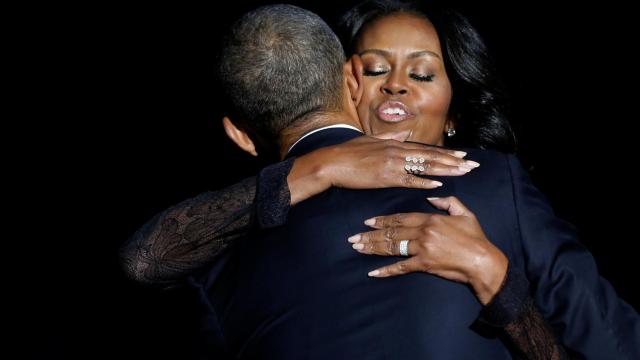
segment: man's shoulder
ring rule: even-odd
[[[463,148],[455,150],[461,150],[467,152],[465,159],[472,160],[478,162],[480,166],[466,174],[461,176],[445,177],[436,178],[444,184],[442,191],[468,201],[486,201],[490,199],[493,202],[499,201],[499,199],[511,201],[515,184],[523,180],[526,172],[515,155],[492,150],[474,149]]]
[[[461,179],[470,180],[484,179],[491,180],[495,180],[512,177],[512,169],[513,164],[519,162],[514,154],[510,154],[492,150],[472,148],[461,148],[455,150],[461,150],[467,153],[465,157],[466,160],[471,160],[479,163],[480,167],[476,168],[469,173],[459,178]]]

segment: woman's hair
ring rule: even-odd
[[[505,114],[506,102],[506,95],[494,69],[485,44],[477,31],[464,16],[453,10],[434,5],[429,6],[415,1],[389,0],[370,0],[358,4],[341,17],[338,26],[345,50],[348,55],[353,54],[360,37],[368,25],[383,17],[399,13],[409,13],[428,19],[436,28],[442,48],[444,61],[453,90],[453,95],[449,110],[454,122],[456,135],[446,139],[446,145],[498,150],[505,152],[515,152],[516,142],[514,134]]]

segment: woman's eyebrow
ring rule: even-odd
[[[419,51],[411,53],[408,56],[409,59],[413,59],[419,57],[426,56],[430,56],[435,57],[439,59],[441,59],[440,55],[437,54],[437,53],[427,50],[422,50],[424,51]]]
[[[390,54],[389,52],[384,50],[378,49],[367,49],[358,53],[359,56],[362,56],[370,53],[383,56],[389,56]]]
[[[412,59],[424,56],[431,56],[436,58],[441,59],[440,55],[432,51],[426,50],[419,51],[413,52],[408,55],[407,58]],[[367,49],[358,53],[359,57],[370,53],[386,57],[390,56],[390,52],[380,49]]]

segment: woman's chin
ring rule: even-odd
[[[412,130],[415,124],[412,120],[408,120],[397,122],[386,122],[378,120],[379,121],[373,122],[371,128],[373,136],[374,135],[391,132],[400,132],[410,130]]]

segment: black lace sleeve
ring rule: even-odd
[[[557,340],[550,327],[540,313],[532,299],[528,298],[523,305],[522,310],[518,318],[505,326],[504,331],[506,339],[513,349],[517,359],[554,360],[562,360],[569,359],[567,354]]]
[[[500,329],[501,337],[506,344],[512,351],[517,359],[563,360],[569,358],[536,306],[529,294],[529,283],[524,273],[511,266],[509,266],[504,280],[499,291],[489,303],[482,310],[479,320],[485,324]]]
[[[141,227],[120,249],[120,257],[123,268],[127,276],[143,284],[164,287],[170,287],[177,284],[202,266],[214,260],[216,255],[248,233],[253,227],[271,227],[283,224],[286,220],[290,204],[290,195],[286,179],[295,159],[291,158],[285,161],[269,166],[262,170],[257,177],[251,177],[224,189],[205,193],[184,201],[158,214]]]

